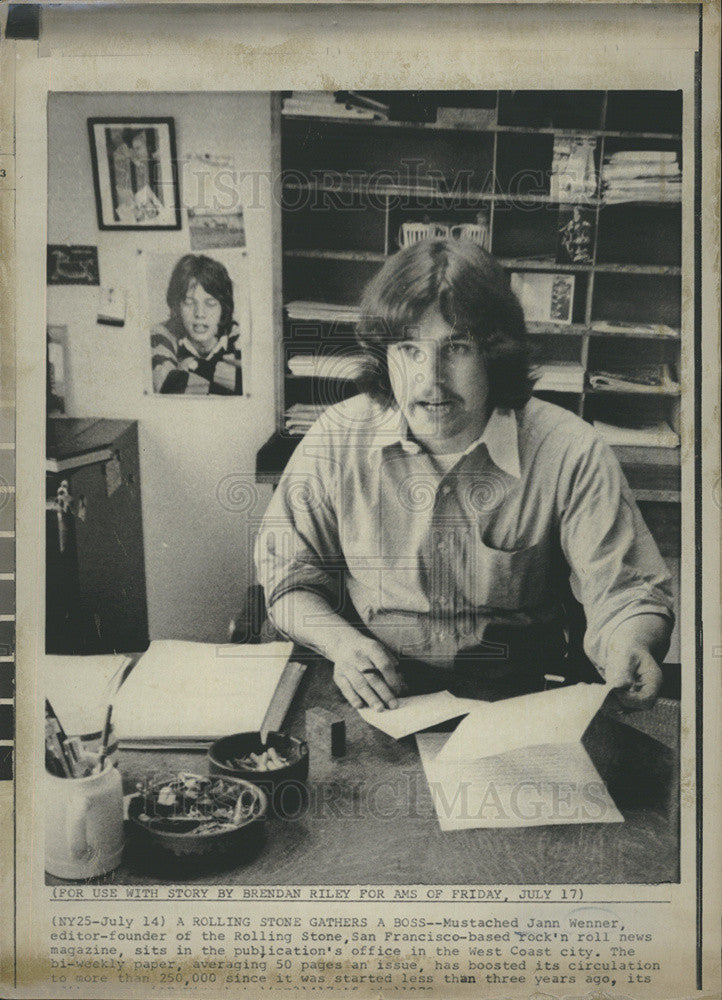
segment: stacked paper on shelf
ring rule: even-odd
[[[676,202],[681,201],[681,170],[675,151],[657,150],[629,150],[615,153],[605,159],[603,173],[603,188],[602,197],[606,203],[618,203],[630,201],[643,201]]]
[[[285,308],[289,319],[313,321],[320,321],[330,323],[357,323],[359,312],[357,307],[324,302],[295,300],[286,304]]]
[[[285,415],[285,429],[292,434],[305,434],[323,412],[325,407],[317,405],[307,404],[294,404],[287,409]]]
[[[640,323],[627,321],[607,320],[596,320],[591,323],[591,329],[596,333],[668,337],[674,338],[680,336],[680,330],[661,323]]]
[[[582,393],[584,385],[584,368],[579,362],[556,362],[537,365],[534,372],[536,377],[535,386],[535,391],[553,391]]]
[[[660,392],[674,393],[679,391],[679,383],[674,380],[672,376],[670,366],[665,364],[656,364],[621,370],[612,371],[602,370],[589,372],[589,381],[592,388],[623,391],[659,393]]]
[[[593,426],[599,431],[609,444],[629,446],[673,448],[679,447],[680,441],[679,435],[673,431],[667,422],[663,420],[632,426],[623,426],[595,420]]]
[[[312,355],[299,355],[291,357],[287,362],[290,372],[295,375],[341,380],[352,380],[358,378],[363,368],[364,362],[363,355],[358,354],[316,356]]]
[[[594,157],[596,146],[596,139],[582,136],[556,136],[554,140],[552,167],[550,182],[550,195],[555,200],[582,200],[594,197],[597,187],[597,175]]]
[[[605,203],[612,204],[639,201],[646,201],[664,203],[676,203],[681,202],[681,185],[680,181],[674,182],[660,178],[653,180],[642,180],[628,183],[624,185],[615,185],[606,187],[603,194]]]
[[[382,120],[388,120],[390,113],[390,104],[381,101],[376,97],[372,98],[368,94],[353,90],[335,92],[337,101],[343,102],[346,106],[350,105],[359,108],[365,108],[374,111],[377,117]]]
[[[283,98],[283,116],[311,116],[369,120],[387,119],[388,115],[382,105],[367,101],[351,93],[347,93],[344,99],[338,99],[333,92],[321,91],[294,91],[291,97]]]
[[[484,130],[492,127],[497,124],[497,108],[459,107],[437,107],[436,124],[441,125],[462,128]]]

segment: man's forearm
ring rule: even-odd
[[[628,710],[647,709],[653,706],[661,690],[663,679],[661,664],[668,650],[672,624],[663,614],[643,613],[632,617],[621,623],[610,638],[607,659],[606,680],[617,690],[617,694],[624,708]]]
[[[305,646],[315,650],[328,659],[334,661],[338,658],[338,651],[342,644],[356,638],[358,631],[341,616],[332,610],[327,601],[316,592],[300,589],[287,592],[275,601],[269,611],[269,616],[276,627],[291,639]]]
[[[617,650],[642,647],[650,652],[658,664],[662,663],[669,649],[672,628],[672,624],[669,619],[660,614],[650,613],[643,613],[634,616],[621,623],[615,630],[611,638],[609,648],[610,654]]]
[[[365,705],[379,710],[398,707],[397,696],[404,686],[395,658],[379,641],[355,628],[333,610],[322,596],[310,591],[294,590],[284,595],[273,604],[269,612],[275,625],[289,637],[306,646],[316,650],[333,663],[333,679],[348,702],[359,709]]]

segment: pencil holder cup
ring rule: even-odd
[[[96,755],[100,752],[102,744],[102,732],[98,731],[96,732],[86,733],[76,736],[80,743],[80,749],[82,754]],[[119,757],[118,738],[111,723],[108,736],[106,759],[111,765],[117,768],[119,765]],[[77,738],[71,736],[69,739],[74,740]]]
[[[119,771],[106,760],[101,771],[82,778],[60,778],[46,772],[45,831],[46,872],[61,878],[79,880],[90,879],[110,872],[120,864],[124,846],[122,781]]]

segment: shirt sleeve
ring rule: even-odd
[[[583,442],[583,450],[574,449],[576,457],[571,458],[562,479],[560,530],[561,546],[571,570],[570,583],[574,596],[584,607],[587,622],[584,649],[604,677],[608,663],[609,639],[621,623],[639,614],[650,613],[661,615],[673,623],[673,604],[670,575],[638,508],[617,460],[608,444],[591,433]]]
[[[205,377],[212,385],[211,392],[219,394],[243,394],[242,367],[241,362],[242,358],[238,335],[232,335],[229,339],[226,347],[221,354],[202,364],[199,364],[196,370],[199,376]]]
[[[259,582],[263,585],[268,609],[282,596],[292,590],[300,589],[319,593],[336,611],[342,596],[345,565],[339,542],[334,465],[323,431],[323,423],[317,422],[299,444],[288,465],[266,511],[255,546],[255,559]]]
[[[188,383],[188,373],[178,367],[177,345],[175,339],[164,325],[154,327],[151,331],[151,345],[153,385],[155,393],[185,393]]]

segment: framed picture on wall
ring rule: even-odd
[[[181,228],[181,220],[174,124],[173,118],[119,118],[89,118],[88,125],[98,223],[99,230],[177,230]]]

